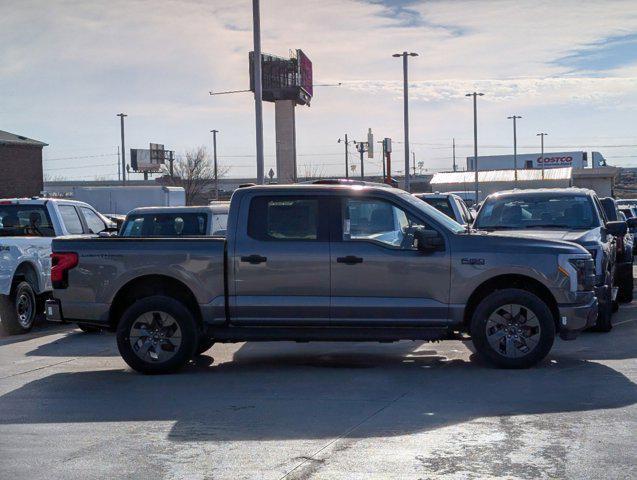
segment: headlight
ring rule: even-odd
[[[571,291],[588,291],[593,289],[595,282],[595,265],[593,260],[589,254],[573,254],[571,255],[560,255],[558,262],[559,264],[558,269],[563,275],[569,279]]]

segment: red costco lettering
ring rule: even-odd
[[[556,163],[564,164],[568,163],[572,163],[573,159],[570,155],[565,157],[543,157],[545,158],[539,157],[536,161],[541,164],[542,163],[546,164],[551,163],[555,164]]]

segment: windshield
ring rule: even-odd
[[[422,200],[406,192],[400,193],[402,199],[406,201],[419,210],[425,213],[430,218],[452,232],[459,233],[465,231],[465,228],[457,222]]]
[[[569,195],[531,194],[521,194],[489,197],[480,210],[474,226],[480,229],[522,229],[545,228],[580,229],[589,229],[599,226],[599,219],[589,198],[584,195]]]
[[[202,236],[206,235],[207,217],[206,213],[159,213],[157,214],[144,214],[130,215],[127,219],[122,228],[120,236],[125,237],[168,237],[191,236]]]
[[[47,211],[43,205],[27,205],[12,204],[10,205],[0,205],[0,236],[32,236],[51,237],[56,236]]]

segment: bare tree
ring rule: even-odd
[[[173,178],[167,177],[170,184],[176,186],[184,187],[187,206],[202,203],[206,203],[215,184],[214,166],[205,147],[201,146],[195,149],[187,151],[184,156],[174,161],[173,172]],[[221,178],[229,171],[229,167],[218,167],[217,177]]]

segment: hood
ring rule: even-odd
[[[505,237],[542,239],[543,240],[562,241],[574,243],[581,245],[588,245],[599,242],[600,236],[600,226],[589,230],[571,230],[549,229],[530,229],[508,230],[495,230],[487,233],[493,235]]]
[[[543,232],[524,230],[508,230],[489,232],[481,230],[475,230],[470,233],[461,233],[456,235],[456,238],[461,239],[462,245],[459,247],[471,251],[480,251],[510,253],[518,253],[522,252],[531,254],[542,253],[560,254],[583,253],[588,253],[579,243],[571,240],[564,240],[555,235],[553,238],[540,234]],[[533,235],[526,235],[532,231]]]

